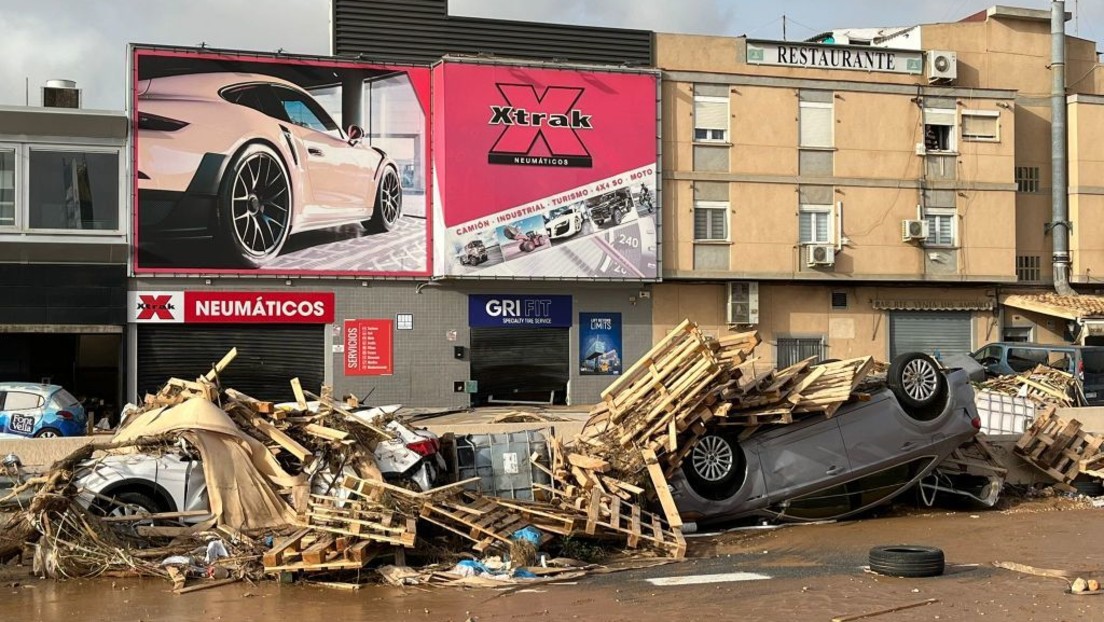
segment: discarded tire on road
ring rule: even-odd
[[[914,578],[943,575],[945,567],[945,560],[943,550],[933,547],[910,545],[891,545],[873,547],[869,553],[869,566],[871,571],[890,576]]]

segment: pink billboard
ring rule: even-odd
[[[649,71],[551,68],[448,59],[433,68],[433,123],[437,232],[435,273],[442,276],[636,280],[658,279],[658,141],[657,74]]]
[[[429,120],[430,76],[429,67],[352,62],[338,59],[208,50],[135,46],[131,66],[134,180],[134,273],[287,275],[428,276],[431,272]]]

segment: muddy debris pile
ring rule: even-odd
[[[534,483],[531,499],[500,498],[480,493],[477,478],[442,485],[393,481],[379,467],[389,452],[414,448],[427,456],[440,448],[437,436],[408,427],[392,408],[363,408],[353,400],[336,400],[326,386],[315,396],[292,379],[293,402],[276,404],[219,385],[219,376],[236,355],[234,350],[196,381],[173,379],[129,415],[109,443],[83,447],[9,493],[8,499],[34,491],[29,501],[0,531],[0,563],[30,554],[37,574],[56,577],[110,576],[155,576],[171,579],[179,592],[239,581],[291,576],[363,578],[363,569],[375,563],[374,575],[391,583],[501,584],[503,579],[558,580],[595,568],[551,559],[540,551],[568,551],[567,543],[591,542],[596,550],[627,549],[674,559],[685,556],[686,544],[667,482],[710,425],[740,426],[750,432],[763,425],[787,424],[806,416],[831,416],[846,401],[869,399],[862,390],[875,366],[869,357],[814,366],[812,358],[781,370],[755,371],[758,335],[752,331],[709,340],[691,321],[684,321],[605,390],[581,433],[567,443],[552,439],[550,457],[532,455],[531,464],[551,476],[548,484]],[[150,512],[135,494],[99,495],[90,483],[122,462],[169,459],[201,471],[206,505],[194,501],[179,512]],[[425,565],[417,569],[407,567],[407,554]]]

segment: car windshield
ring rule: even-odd
[[[549,215],[550,218],[553,219],[568,213],[572,211],[573,206],[569,206],[571,205],[557,208],[551,211]]]
[[[79,404],[77,399],[65,389],[59,389],[53,396],[52,400],[58,408],[64,409]]]
[[[1086,349],[1081,352],[1081,358],[1083,367],[1084,381],[1085,385],[1095,385],[1104,384],[1104,349]]]

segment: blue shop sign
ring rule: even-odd
[[[567,328],[572,327],[572,297],[567,295],[478,295],[469,295],[469,327],[544,327]]]

